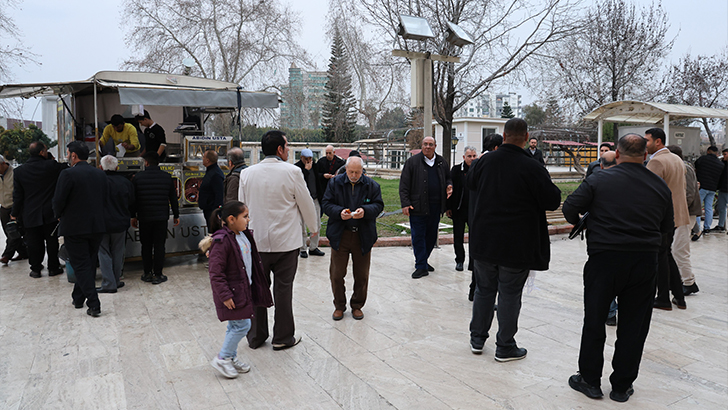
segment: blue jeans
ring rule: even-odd
[[[700,188],[699,193],[704,210],[705,220],[703,226],[703,230],[709,230],[711,226],[713,217],[713,203],[716,191],[710,191]],[[696,220],[699,226],[701,216],[697,216]]]
[[[728,210],[728,192],[718,191],[718,198],[717,202],[716,207],[719,217],[718,226],[726,229],[726,218]]]
[[[412,245],[415,258],[415,268],[420,269],[427,270],[427,262],[437,240],[440,219],[441,203],[429,203],[429,215],[410,215],[410,221]]]
[[[239,343],[247,334],[251,327],[251,319],[244,319],[240,320],[229,320],[224,342],[218,357],[223,358],[235,358],[237,355],[237,348]]]
[[[616,298],[612,300],[612,301],[609,308],[608,318],[612,318],[616,316],[618,308],[618,306]]]

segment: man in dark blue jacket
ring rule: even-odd
[[[565,200],[562,213],[570,223],[577,223],[582,215],[589,211],[586,229],[588,260],[584,267],[584,319],[578,364],[579,373],[571,376],[568,382],[571,387],[591,398],[602,398],[601,381],[604,360],[605,324],[611,302],[616,295],[619,305],[619,318],[612,366],[610,399],[620,402],[627,401],[634,392],[632,384],[637,377],[641,358],[652,314],[658,268],[658,254],[665,236],[672,234],[674,225],[672,194],[664,180],[642,165],[646,155],[646,140],[637,134],[627,134],[618,141],[616,166],[596,173],[583,181],[577,190]]]
[[[136,174],[132,181],[134,187],[135,203],[132,209],[132,226],[139,229],[139,237],[142,247],[142,257],[144,268],[143,281],[158,284],[167,280],[166,276],[162,274],[165,256],[165,246],[170,206],[172,207],[174,226],[179,225],[179,209],[175,187],[171,175],[159,168],[159,155],[155,152],[148,152],[144,154],[145,170]]]
[[[67,156],[71,167],[60,173],[52,203],[54,212],[59,221],[59,235],[64,237],[64,244],[68,252],[70,263],[75,272],[76,280],[72,294],[73,303],[76,308],[82,308],[85,300],[88,307],[87,314],[97,318],[100,314],[100,303],[95,286],[95,280],[97,257],[101,239],[106,229],[104,210],[106,204],[107,186],[107,179],[103,172],[87,163],[89,152],[88,146],[83,141],[73,141],[67,145]]]
[[[55,233],[58,222],[54,215],[51,202],[55,192],[58,175],[69,165],[56,162],[42,142],[37,141],[30,144],[29,149],[30,157],[26,163],[14,170],[13,207],[11,213],[11,219],[17,219],[24,229],[29,262],[31,271],[29,276],[40,279],[44,255],[47,251],[49,276],[54,276],[63,273],[58,257],[58,239]]]
[[[536,161],[523,149],[528,137],[526,122],[518,117],[507,121],[504,127],[503,143],[498,149],[480,158],[470,169],[466,178],[466,184],[475,200],[470,227],[470,253],[474,259],[476,282],[472,319],[470,325],[470,350],[475,354],[481,354],[493,320],[495,300],[498,294],[498,330],[496,341],[495,359],[501,362],[522,359],[527,355],[526,349],[519,348],[514,337],[518,328],[522,291],[531,270],[548,270],[550,258],[550,244],[545,211],[558,209],[561,198],[559,188],[553,184],[546,168]]]
[[[365,316],[361,310],[366,301],[372,247],[377,240],[376,219],[384,207],[380,187],[376,182],[363,174],[362,160],[358,157],[349,157],[346,163],[346,173],[332,178],[324,194],[322,208],[329,217],[327,234],[332,250],[330,264],[330,277],[334,300],[335,311],[331,317],[335,320],[341,320],[346,309],[346,300],[344,278],[346,274],[349,256],[351,253],[354,281],[353,292],[350,302],[353,318],[359,320]]]
[[[97,288],[97,293],[116,293],[118,288],[124,287],[124,282],[120,281],[125,255],[125,244],[127,231],[130,225],[131,209],[134,203],[134,188],[131,182],[124,176],[116,171],[118,167],[118,161],[115,156],[108,155],[101,158],[101,168],[106,172],[108,187],[108,193],[104,210],[107,228],[100,245],[98,257],[102,276],[101,287]]]
[[[200,184],[199,191],[198,206],[203,212],[206,221],[210,227],[209,219],[213,210],[223,205],[223,196],[225,175],[219,167],[217,163],[218,159],[218,154],[213,150],[207,150],[203,157],[203,164],[206,168],[206,172]]]

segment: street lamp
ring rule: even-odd
[[[459,137],[454,133],[452,133],[451,137],[452,151],[454,152],[456,151],[456,147],[459,141]]]
[[[450,63],[460,63],[460,58],[455,56],[441,55],[429,53],[413,52],[402,50],[393,50],[392,56],[409,58],[411,65],[411,108],[424,108],[423,137],[432,137],[433,106],[432,102],[433,94],[433,77],[432,64],[433,60]],[[407,15],[400,15],[400,22],[397,32],[402,38],[421,41],[435,38],[432,30],[426,19]],[[455,23],[447,22],[447,42],[456,46],[461,47],[473,43],[472,37],[464,30]],[[457,137],[451,135],[453,147],[457,144]]]

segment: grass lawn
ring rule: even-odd
[[[400,213],[386,216],[377,219],[377,229],[379,237],[409,236],[409,231],[402,227],[395,224],[408,221],[409,218]],[[399,180],[388,180],[375,177],[374,180],[380,185],[384,204],[384,213],[393,212],[401,209],[399,198]],[[579,182],[556,183],[561,190],[562,194],[562,201],[579,186]],[[321,237],[325,236],[326,224],[328,218],[325,214],[322,219]],[[451,224],[452,220],[444,215],[440,222],[447,224]],[[440,230],[441,232],[448,233],[452,233],[452,228]]]

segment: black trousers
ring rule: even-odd
[[[5,234],[6,238],[6,246],[2,256],[7,258],[11,260],[16,252],[22,257],[27,257],[27,250],[23,240],[22,236],[16,239],[11,240],[8,236],[6,228],[6,224],[11,220],[10,216],[11,212],[11,208],[0,207],[0,222],[2,225],[2,229]]]
[[[600,386],[604,360],[603,353],[606,338],[605,323],[612,300],[617,296],[619,305],[619,319],[617,329],[617,338],[612,362],[613,372],[609,378],[613,390],[622,392],[627,390],[637,377],[645,340],[648,334],[653,307],[653,302],[657,272],[657,252],[631,252],[606,251],[591,254],[584,268],[584,320],[579,358],[579,370],[584,380],[592,386]]]
[[[68,235],[64,236],[64,244],[68,252],[70,265],[75,271],[76,280],[72,294],[73,302],[78,305],[82,304],[85,300],[88,307],[95,309],[100,309],[100,302],[96,290],[95,281],[98,252],[103,234],[76,235]]]
[[[463,213],[454,213],[452,218],[453,222],[453,228],[454,248],[456,257],[455,259],[456,263],[464,263],[465,259],[464,236],[466,223],[469,227],[467,211]],[[469,257],[468,266],[469,271],[473,269],[473,262],[472,257]]]
[[[298,263],[299,248],[286,252],[260,253],[263,266],[263,272],[269,287],[271,283],[271,271],[273,275],[273,294],[275,307],[272,344],[293,344],[294,340],[295,328],[292,305],[293,285]],[[267,308],[263,307],[256,307],[251,322],[251,328],[247,335],[247,339],[250,347],[256,348],[265,342],[269,336]]]
[[[147,221],[139,220],[139,236],[142,248],[142,256],[144,273],[151,273],[155,275],[161,275],[163,270],[165,255],[165,245],[167,234],[167,220],[161,221]]]
[[[667,234],[662,234],[662,241],[658,257],[657,292],[657,300],[664,303],[670,304],[669,292],[678,300],[684,300],[684,295],[682,287],[682,279],[677,265],[673,257],[671,250],[674,234],[674,230]]]
[[[58,241],[57,232],[54,232],[58,223],[54,222],[31,228],[24,228],[30,267],[33,272],[41,272],[43,268],[43,261],[44,255],[47,251],[48,257],[48,267],[49,271],[56,271],[60,269],[60,263],[58,257]]]

